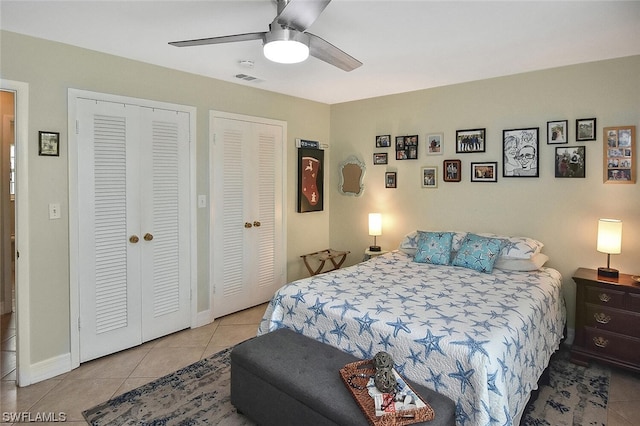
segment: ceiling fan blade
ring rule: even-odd
[[[214,37],[190,40],[178,41],[173,42],[169,42],[169,44],[178,47],[198,46],[202,45],[219,44],[225,43],[246,41],[255,40],[263,40],[266,32],[258,32],[254,33],[249,33],[225,36]]]
[[[348,72],[360,67],[362,63],[325,40],[313,34],[306,32],[309,37],[309,45],[310,55]]]
[[[275,20],[278,24],[303,32],[319,17],[331,0],[289,0],[288,3],[284,0],[277,0],[279,13]],[[284,3],[284,7],[281,11],[280,9]]]

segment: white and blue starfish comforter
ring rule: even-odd
[[[364,359],[371,359],[378,351],[385,351],[392,355],[398,371],[409,379],[450,397],[456,404],[456,425],[517,425],[530,394],[562,338],[566,316],[559,271],[549,268],[528,272],[514,272],[495,269],[491,274],[481,273],[466,268],[416,263],[406,254],[396,251],[350,267],[293,282],[280,288],[270,302],[260,326],[258,335],[286,327]]]

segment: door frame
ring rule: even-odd
[[[79,205],[77,182],[78,178],[78,140],[76,132],[76,120],[77,114],[76,99],[81,98],[134,105],[150,108],[173,110],[177,110],[189,113],[189,204],[188,208],[190,249],[190,281],[191,300],[190,307],[191,327],[197,327],[197,294],[197,218],[195,206],[197,201],[196,190],[196,115],[197,111],[195,107],[170,103],[70,88],[68,92],[68,139],[69,175],[69,233],[70,251],[69,255],[70,265],[70,329],[71,351],[71,370],[80,365],[80,343],[79,322],[80,318],[79,299],[78,261],[79,257],[78,248],[78,209],[75,207]]]
[[[15,92],[15,132],[16,166],[15,229],[15,247],[16,253],[20,253],[19,259],[16,255],[15,275],[16,319],[16,384],[22,387],[32,384],[31,357],[30,313],[29,311],[30,289],[29,218],[28,191],[28,172],[29,96],[29,83],[0,79],[0,89]]]

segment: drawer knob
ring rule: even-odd
[[[611,317],[603,313],[595,313],[594,316],[595,321],[601,324],[606,324],[610,322],[611,318]]]
[[[608,303],[611,299],[612,298],[608,295],[604,293],[600,293],[602,294],[599,294],[599,300],[606,303],[607,301]]]
[[[594,337],[593,339],[593,343],[598,347],[602,348],[606,348],[608,345],[609,341],[606,339],[602,337]]]

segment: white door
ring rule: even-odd
[[[76,128],[78,151],[78,254],[80,337],[80,358],[82,362],[137,345],[143,342],[189,326],[189,244],[187,203],[189,169],[188,154],[188,114],[164,111],[117,103],[78,99]]]
[[[269,121],[265,122],[251,117],[228,115],[221,117],[212,112],[210,123],[212,137],[211,154],[212,226],[211,255],[213,290],[213,316],[218,317],[268,301],[285,280],[284,203],[283,177],[284,157],[283,144],[285,129],[281,122]]]

